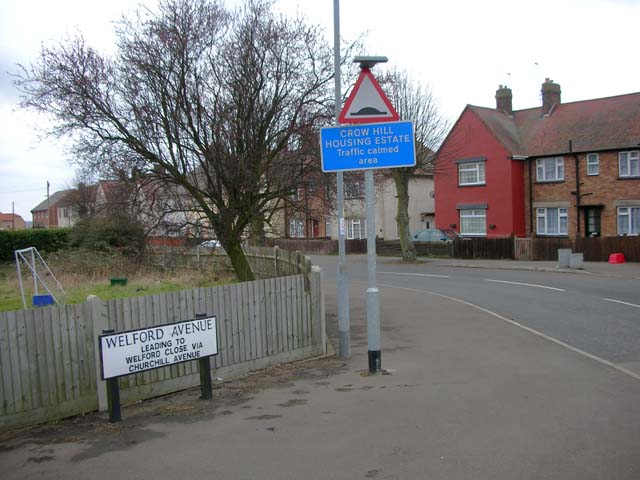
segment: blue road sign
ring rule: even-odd
[[[404,167],[415,165],[415,152],[413,123],[408,121],[328,127],[322,128],[320,135],[322,170],[326,172]]]

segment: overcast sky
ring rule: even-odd
[[[367,32],[367,49],[362,54],[388,56],[390,66],[408,70],[414,79],[430,86],[444,115],[453,123],[466,104],[495,107],[494,93],[501,83],[512,87],[514,110],[540,105],[540,85],[547,76],[561,85],[563,102],[617,95],[639,91],[640,65],[637,52],[640,0],[440,0],[428,1],[406,0],[340,0],[341,36],[348,40]],[[41,43],[50,44],[78,31],[82,32],[93,46],[107,53],[113,44],[113,22],[131,9],[134,2],[122,0],[95,2],[75,0],[0,0],[0,212],[10,213],[14,201],[16,213],[31,221],[30,209],[46,198],[46,181],[51,182],[51,193],[73,185],[74,172],[66,160],[63,145],[54,140],[41,140],[34,129],[46,120],[17,108],[18,97],[8,72],[16,72],[16,63],[27,63],[36,58]],[[333,0],[281,0],[276,4],[280,10],[291,13],[302,12],[310,21],[325,26],[328,41],[333,43]]]

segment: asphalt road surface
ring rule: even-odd
[[[517,270],[451,267],[424,261],[414,264],[404,264],[396,259],[379,257],[377,261],[377,282],[380,289],[406,289],[417,292],[431,292],[464,301],[493,312],[585,352],[640,374],[640,280],[625,278],[569,273]],[[347,257],[348,274],[351,281],[350,290],[366,289],[367,273],[366,255]],[[324,268],[326,277],[334,278],[336,274],[337,256],[314,256],[313,261]]]

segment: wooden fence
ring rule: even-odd
[[[453,242],[451,256],[455,258],[474,259],[514,259],[514,242],[513,238],[508,237],[506,238],[472,238],[458,239]]]
[[[276,364],[326,353],[326,338],[321,273],[317,268],[305,275],[299,274],[235,284],[113,300],[106,302],[96,299],[82,304],[0,313],[0,426],[12,426],[53,420],[106,407],[104,384],[101,380],[97,338],[103,329],[128,330],[176,322],[194,318],[196,313],[216,314],[219,352],[211,361],[215,377],[227,377]],[[187,362],[120,378],[122,402],[128,402],[148,398],[199,385],[197,362]]]
[[[414,246],[417,256],[425,256],[446,257],[450,256],[451,243],[447,242],[416,242]],[[399,240],[385,241],[379,241],[376,242],[376,250],[378,255],[385,256],[396,256],[401,257],[402,253]]]
[[[462,239],[454,241],[451,255],[455,258],[500,259],[532,260],[539,261],[558,261],[558,249],[570,249],[578,253],[583,253],[585,261],[608,261],[610,253],[623,253],[627,261],[640,262],[640,237],[634,236],[618,236],[612,237],[579,238],[575,239],[565,238],[480,238]]]
[[[326,239],[287,238],[281,239],[267,238],[267,245],[272,246],[277,246],[282,249],[290,251],[299,251],[304,253],[319,254],[332,254],[338,252],[338,240]],[[362,254],[366,253],[366,239],[355,239],[353,240],[345,240],[345,250],[346,254]]]

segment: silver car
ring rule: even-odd
[[[450,242],[453,240],[442,231],[438,229],[426,229],[424,230],[420,230],[416,232],[412,235],[412,240],[414,243],[427,242]]]

